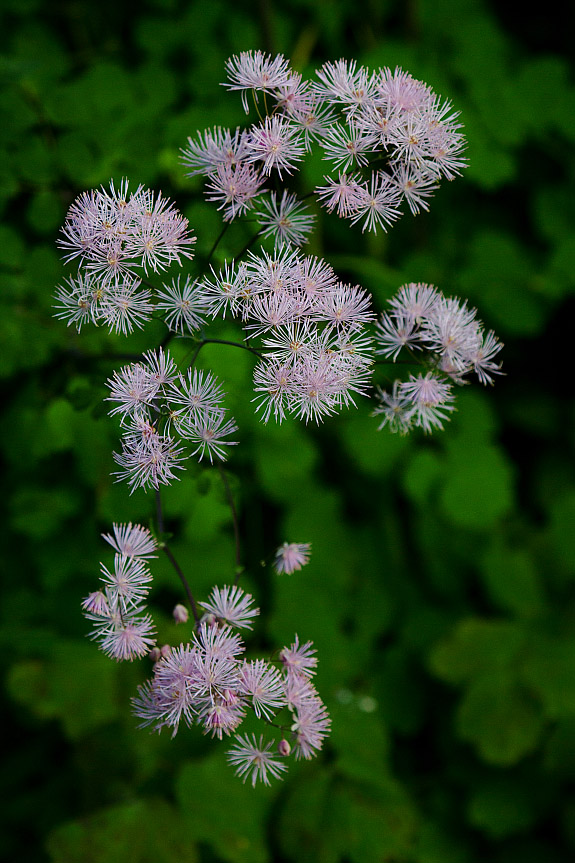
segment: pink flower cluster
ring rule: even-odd
[[[104,535],[104,539],[111,545],[115,552],[113,570],[101,565],[103,588],[91,594],[82,601],[85,616],[95,625],[92,638],[100,642],[100,647],[106,655],[119,661],[140,658],[147,655],[155,643],[155,629],[150,615],[145,613],[144,601],[149,591],[152,578],[147,561],[156,554],[157,544],[150,532],[144,527],[130,524],[124,525],[113,524],[113,535]]]
[[[157,351],[148,351],[141,362],[131,364],[114,373],[108,383],[110,394],[107,399],[115,404],[109,414],[120,416],[123,433],[121,453],[114,453],[114,459],[121,469],[117,474],[118,480],[127,480],[132,490],[139,487],[156,489],[176,478],[175,470],[180,468],[187,455],[179,443],[183,441],[198,459],[209,458],[210,462],[226,460],[226,448],[238,442],[226,439],[238,429],[233,420],[226,418],[226,410],[222,404],[224,394],[216,378],[210,373],[189,369],[186,374],[180,373],[169,353],[160,347]]]
[[[145,324],[151,317],[153,308],[151,291],[141,288],[141,281],[135,273],[139,270],[161,272],[175,262],[181,265],[183,258],[192,258],[191,245],[196,241],[189,231],[188,222],[161,193],[157,195],[141,186],[128,195],[128,180],[123,180],[118,190],[111,180],[109,192],[104,188],[84,193],[70,206],[58,245],[63,249],[65,262],[77,260],[79,265],[78,276],[67,278],[65,286],[59,286],[57,294],[57,316],[80,329],[85,322],[104,323],[113,331],[125,334]]]
[[[246,647],[234,626],[251,626],[249,618],[259,612],[251,607],[252,598],[236,587],[232,596],[228,587],[221,590],[215,587],[208,603],[201,603],[208,612],[189,642],[163,651],[155,664],[153,678],[141,686],[134,702],[134,712],[142,721],[142,726],[151,726],[158,731],[167,726],[175,736],[182,721],[187,726],[200,725],[205,733],[221,739],[236,732],[250,710],[259,718],[269,722],[282,710],[287,709],[293,714],[283,740],[290,745],[284,755],[292,751],[296,758],[311,758],[320,750],[330,725],[329,716],[310,679],[317,663],[311,642],[300,645],[297,636],[294,643],[280,652],[281,668],[261,659],[249,660],[242,657]],[[259,760],[251,750],[248,758],[245,739],[238,738],[239,744],[228,755],[241,776],[251,772],[253,785],[258,778],[268,784],[267,772],[276,777],[286,764],[264,754],[259,745]]]
[[[428,86],[397,67],[393,73],[388,67],[374,72],[345,59],[324,64],[317,72],[318,81],[309,82],[291,68],[283,55],[272,57],[259,51],[245,51],[227,62],[228,89],[240,91],[245,111],[249,112],[248,96],[250,91],[261,119],[245,130],[215,128],[190,139],[181,156],[189,175],[206,175],[208,200],[217,202],[226,221],[255,208],[265,233],[274,235],[277,243],[303,244],[312,226],[312,216],[305,213],[302,202],[285,192],[280,207],[274,192],[266,201],[265,180],[275,171],[280,179],[295,172],[306,154],[319,144],[338,177],[325,176],[325,184],[315,190],[318,200],[328,209],[370,230],[387,229],[400,215],[404,200],[413,214],[428,209],[428,201],[442,177],[452,180],[465,166],[465,141],[458,118],[449,101],[443,101]],[[259,95],[263,94],[263,119]]]
[[[319,421],[354,402],[354,393],[364,394],[368,386],[372,361],[371,338],[365,334],[365,325],[375,318],[370,295],[359,286],[354,287],[341,283],[329,264],[312,256],[303,257],[298,251],[285,247],[274,254],[251,255],[247,261],[234,268],[227,267],[197,287],[203,295],[205,306],[212,315],[231,313],[242,320],[247,339],[260,338],[262,358],[254,370],[255,401],[266,423],[272,415],[279,423],[290,413],[306,421]]]
[[[386,426],[391,430],[406,433],[413,427],[421,427],[426,432],[443,427],[442,423],[454,408],[453,384],[463,385],[466,374],[475,373],[482,384],[492,383],[494,374],[500,374],[500,367],[494,359],[503,346],[492,330],[486,333],[482,324],[477,318],[477,310],[468,308],[467,304],[454,297],[447,298],[432,285],[411,283],[402,287],[390,302],[391,312],[382,314],[376,326],[376,353],[396,360],[403,348],[412,354],[415,362],[421,362],[427,369],[426,374],[410,375],[408,382],[395,381],[391,393],[378,390],[379,405],[373,413],[382,417],[380,429]]]
[[[83,613],[94,626],[92,635],[107,656],[122,661],[149,656],[154,662],[154,671],[151,679],[139,687],[132,707],[141,724],[159,731],[168,726],[175,736],[182,721],[186,726],[200,725],[204,732],[220,739],[235,732],[250,711],[269,724],[283,710],[287,721],[279,725],[283,735],[277,750],[280,761],[271,752],[274,742],[239,737],[228,757],[240,776],[269,784],[269,777],[278,777],[286,768],[285,760],[290,753],[297,759],[314,757],[321,748],[330,728],[329,715],[311,680],[316,670],[317,660],[312,642],[300,644],[297,634],[294,642],[280,651],[277,666],[263,659],[244,659],[245,645],[238,630],[250,629],[259,611],[250,595],[237,586],[214,587],[207,601],[199,603],[204,611],[189,640],[174,646],[156,646],[155,629],[150,615],[143,613],[152,578],[148,563],[159,545],[146,527],[129,524],[113,524],[113,533],[102,535],[115,552],[113,569],[101,564],[103,587],[82,600]],[[188,608],[178,604],[173,611],[176,623],[187,624]]]

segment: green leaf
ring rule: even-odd
[[[25,248],[24,243],[22,239],[15,230],[7,226],[0,226],[0,266],[11,268],[18,268],[22,266],[24,258]]]
[[[449,683],[460,683],[471,680],[478,676],[484,676],[493,671],[499,673],[516,662],[520,656],[526,640],[526,634],[519,625],[501,620],[491,620],[476,618],[469,618],[460,621],[450,636],[437,643],[430,655],[430,667],[434,674]]]
[[[119,707],[117,696],[117,669],[113,662],[102,654],[95,645],[74,641],[60,641],[51,647],[48,657],[41,661],[27,661],[13,665],[8,678],[8,688],[14,700],[26,705],[33,713],[42,718],[59,718],[69,739],[75,740],[118,717]]]
[[[279,813],[279,826],[278,835],[282,850],[290,860],[316,860],[322,863],[334,863],[341,858],[336,854],[327,853],[322,846],[329,840],[328,823],[331,809],[330,800],[331,774],[326,771],[313,768],[296,777],[292,778],[285,790],[285,798]]]
[[[258,441],[257,446],[258,457],[256,468],[263,488],[268,496],[274,500],[292,499],[312,471],[317,459],[317,453],[312,439],[295,421],[288,419],[280,426],[270,423],[256,432]],[[287,451],[297,452],[297,458],[285,458]]]
[[[457,711],[457,732],[461,739],[473,744],[482,758],[489,763],[502,766],[508,766],[516,763],[535,750],[540,741],[544,726],[544,718],[536,702],[523,687],[504,671],[484,675],[473,680]]]
[[[496,327],[498,335],[505,337],[505,333],[530,335],[539,332],[544,322],[544,310],[539,293],[536,268],[528,249],[523,248],[510,234],[489,229],[484,229],[474,234],[469,254],[468,264],[458,274],[461,294],[470,298],[476,298],[481,310],[481,318],[488,311],[490,324]]]
[[[411,457],[401,475],[403,487],[410,498],[420,505],[427,503],[443,472],[443,460],[440,454],[431,448],[419,448]]]
[[[540,698],[547,716],[552,719],[575,716],[575,644],[572,638],[542,634],[533,634],[529,641],[527,655],[521,669],[521,679]]]
[[[14,494],[12,502],[13,515],[11,521],[13,528],[17,531],[37,540],[43,540],[60,528],[63,522],[78,510],[80,497],[78,490],[69,488],[60,488],[24,487]]]
[[[511,611],[522,617],[531,617],[541,612],[544,606],[544,597],[539,574],[531,556],[527,550],[506,548],[496,535],[483,558],[481,570],[486,587],[493,601],[502,609]]]
[[[361,701],[354,697],[348,703],[335,703],[331,709],[332,729],[329,740],[330,748],[334,748],[337,753],[336,763],[337,769],[351,779],[362,782],[368,782],[376,786],[382,783],[386,787],[390,780],[390,768],[388,762],[389,741],[385,724],[375,702],[375,709],[372,713],[360,710]]]
[[[550,521],[548,531],[548,536],[553,548],[556,559],[570,576],[575,575],[575,533],[572,528],[575,521],[575,491],[571,488],[556,497],[550,508]]]
[[[551,731],[545,747],[544,758],[545,769],[551,774],[568,781],[575,772],[575,716],[570,716],[555,723]]]
[[[49,836],[46,845],[52,863],[183,863],[194,863],[198,859],[195,845],[186,829],[182,819],[167,801],[159,799],[135,800],[93,813],[79,820],[66,823],[53,830]]]
[[[513,503],[512,468],[502,449],[492,445],[475,445],[471,458],[468,440],[464,437],[449,440],[445,472],[446,478],[439,495],[440,503],[447,518],[458,527],[487,530],[493,527],[511,508]]]
[[[418,833],[417,850],[415,858],[418,863],[471,863],[471,853],[465,846],[460,837],[442,828],[438,822],[429,820],[421,825]]]
[[[369,417],[363,410],[361,414],[355,414],[342,418],[340,427],[342,437],[345,447],[354,463],[361,468],[364,472],[381,478],[390,472],[395,466],[402,453],[411,447],[412,443],[408,437],[390,433],[386,430],[377,431],[377,419]]]
[[[47,189],[36,193],[32,199],[28,208],[27,216],[29,224],[38,234],[48,234],[53,235],[62,223],[64,219],[64,210],[61,202],[57,194]]]
[[[418,815],[406,792],[398,781],[390,780],[386,786],[380,785],[376,788],[362,786],[338,788],[338,795],[341,799],[340,808],[346,808],[350,832],[348,843],[348,852],[353,863],[364,863],[368,860],[391,858],[404,859],[410,854],[417,834]]]
[[[472,791],[467,807],[467,815],[469,822],[492,838],[497,839],[521,832],[532,826],[540,805],[533,788],[526,785],[525,781],[508,776],[497,774],[491,782],[483,783]]]
[[[178,777],[176,790],[179,807],[187,827],[195,837],[208,843],[215,854],[229,863],[268,863],[269,857],[266,848],[266,823],[271,805],[278,792],[278,786],[267,788],[259,785],[252,789],[251,784],[244,785],[227,763],[224,753],[219,746],[217,754],[201,761],[188,762],[183,767]]]

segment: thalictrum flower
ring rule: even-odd
[[[270,778],[281,778],[281,773],[287,769],[286,765],[271,754],[276,741],[265,742],[262,734],[258,741],[253,733],[251,738],[247,735],[238,735],[236,739],[237,743],[227,754],[227,758],[235,769],[238,776],[243,777],[244,783],[249,777],[254,788],[258,780],[270,786]]]
[[[309,562],[311,547],[311,543],[290,543],[284,542],[277,550],[275,554],[274,567],[278,574],[290,574],[300,569]]]
[[[260,613],[258,608],[252,607],[254,599],[250,594],[246,594],[239,586],[235,585],[231,587],[226,586],[222,588],[214,587],[207,602],[199,603],[207,612],[230,625],[240,628],[252,628],[252,619]]]

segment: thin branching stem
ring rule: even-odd
[[[164,538],[164,521],[160,490],[158,488],[155,493],[156,507],[156,518],[159,541],[159,546],[165,553],[177,574],[184,588],[196,624],[199,623],[199,615],[196,602],[193,595],[189,584],[180,566]]]
[[[233,523],[235,547],[235,559],[236,573],[234,583],[236,586],[243,569],[241,562],[241,551],[239,525],[238,514],[227,476],[221,464],[218,468],[223,483],[227,501],[230,507]]]
[[[243,257],[243,256],[251,247],[263,233],[261,230],[254,234],[244,247],[233,259],[233,263],[235,263]]]

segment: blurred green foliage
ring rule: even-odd
[[[0,304],[4,556],[0,629],[4,657],[2,790],[0,859],[28,863],[248,863],[480,863],[568,863],[575,855],[575,557],[574,406],[566,384],[575,300],[575,101],[569,9],[545,17],[484,0],[370,0],[366,3],[258,0],[143,0],[139,3],[3,0],[0,34]],[[320,760],[298,765],[273,789],[244,787],[225,764],[223,746],[184,730],[174,740],[137,730],[128,701],[148,668],[115,666],[88,642],[78,603],[97,583],[102,531],[114,520],[150,520],[151,498],[111,483],[116,432],[102,406],[105,379],[119,363],[91,357],[141,350],[154,343],[155,333],[136,334],[126,342],[95,329],[78,335],[52,318],[53,288],[65,275],[54,242],[70,202],[84,189],[126,176],[176,197],[198,234],[198,255],[206,254],[219,230],[219,215],[202,200],[201,184],[184,178],[177,151],[198,128],[242,123],[241,104],[220,87],[226,57],[251,47],[284,52],[306,74],[323,61],[344,56],[372,66],[399,64],[454,101],[469,137],[469,170],[437,195],[428,214],[405,218],[387,236],[365,237],[329,216],[311,242],[346,277],[370,288],[379,308],[404,281],[425,281],[469,300],[504,342],[505,377],[492,390],[464,389],[446,433],[406,439],[376,432],[367,404],[314,430],[294,423],[263,428],[252,415],[249,356],[211,345],[201,359],[225,380],[242,439],[228,466],[241,517],[246,585],[264,609],[252,646],[267,652],[298,636],[315,641],[321,661],[317,684],[333,716],[333,734]],[[234,570],[231,519],[218,473],[198,467],[166,493],[166,510],[175,548],[201,598]],[[313,542],[312,563],[292,578],[277,579],[259,564],[283,540]],[[154,565],[163,634],[175,639],[169,608],[181,598],[166,561]],[[227,233],[220,255],[234,255],[249,236],[241,226]],[[308,188],[323,171],[315,162],[302,177]]]

